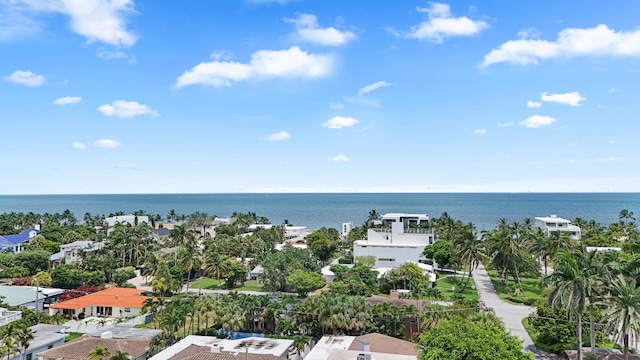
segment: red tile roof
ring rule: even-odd
[[[140,295],[146,291],[141,289],[121,288],[111,288],[91,294],[54,304],[49,308],[58,309],[81,309],[90,306],[122,307],[135,308],[142,308],[144,302],[147,298],[146,296]]]

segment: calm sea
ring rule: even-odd
[[[94,214],[107,214],[119,211],[130,212],[140,210],[164,216],[173,208],[178,214],[190,214],[196,211],[204,212],[226,218],[234,211],[243,212],[251,211],[268,218],[275,224],[282,223],[286,219],[294,225],[302,225],[314,230],[323,227],[340,228],[342,223],[352,221],[356,225],[363,223],[372,208],[382,214],[390,212],[425,213],[435,218],[445,211],[459,220],[475,223],[479,231],[493,228],[499,219],[504,217],[510,221],[522,221],[525,217],[545,216],[553,214],[570,219],[579,217],[606,225],[617,220],[620,209],[627,209],[640,216],[640,193],[459,193],[374,193],[279,194],[149,194],[101,195],[0,195],[0,212],[14,212],[55,213],[69,209],[81,220],[86,212]]]

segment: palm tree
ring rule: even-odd
[[[182,246],[178,254],[178,263],[187,273],[187,279],[186,288],[185,292],[188,293],[190,283],[191,279],[191,275],[194,270],[200,271],[202,264],[201,257],[199,253],[195,247],[188,245]]]
[[[622,209],[619,213],[619,221],[625,224],[632,222],[636,220],[633,215],[635,214],[633,212],[628,210],[629,209]]]
[[[454,242],[454,252],[455,256],[460,258],[463,265],[468,263],[469,267],[469,275],[475,269],[477,268],[480,263],[487,258],[486,245],[483,241],[478,240],[472,225],[465,229],[456,242]],[[470,280],[470,276],[468,276],[465,285],[460,291],[461,293],[466,288]]]
[[[570,316],[572,310],[575,311],[577,324],[576,333],[577,338],[578,360],[582,359],[582,316],[588,303],[590,312],[590,332],[591,352],[595,353],[594,307],[599,290],[602,286],[602,281],[608,273],[608,267],[600,263],[597,252],[587,252],[584,246],[571,251],[564,249],[558,251],[555,258],[555,271],[544,280],[555,287],[549,295],[549,302],[555,312],[562,307],[566,307],[566,312]]]
[[[104,360],[110,357],[112,355],[111,354],[108,349],[101,345],[97,345],[95,348],[90,351],[87,355],[87,359],[90,360]]]
[[[617,342],[622,338],[623,343],[624,357],[625,360],[629,360],[629,333],[640,334],[640,287],[636,287],[636,280],[632,278],[626,278],[619,274],[610,284],[608,288],[609,293],[604,302],[605,308],[604,315],[607,320],[607,331],[614,334]]]
[[[130,360],[130,357],[128,353],[127,352],[123,352],[119,350],[118,350],[115,355],[111,356],[110,359],[111,360]]]
[[[370,226],[372,226],[374,222],[381,219],[381,215],[374,209],[370,210],[372,211],[369,211],[366,223]]]
[[[173,245],[189,245],[196,246],[196,239],[193,233],[187,229],[188,228],[184,225],[179,225],[174,227],[170,232],[169,237]]]
[[[548,275],[548,260],[550,256],[549,251],[548,237],[544,233],[541,229],[534,231],[528,231],[527,238],[527,242],[526,246],[532,255],[536,257],[538,261],[542,261],[544,265],[544,276],[547,277]]]

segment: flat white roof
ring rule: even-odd
[[[400,213],[387,213],[382,216],[383,221],[384,220],[389,220],[394,219],[411,217],[412,218],[417,218],[421,220],[425,220],[425,221],[429,219],[427,214],[420,214]]]
[[[307,360],[327,360],[334,349],[335,350],[347,350],[356,337],[352,336],[323,336],[304,359]],[[351,360],[356,358],[354,356]]]
[[[352,350],[333,349],[330,353],[328,357],[322,359],[331,360],[352,360],[357,359],[358,355],[363,353],[371,355],[372,360],[416,360],[417,356],[394,354],[390,354],[374,352],[367,352]]]
[[[169,347],[163,351],[150,358],[150,360],[166,360],[181,352],[191,345],[210,347],[213,345],[220,347],[222,352],[244,352],[247,347],[250,354],[256,354],[271,355],[278,358],[287,351],[293,344],[293,340],[252,337],[238,340],[220,339],[208,336],[189,335],[175,344]]]
[[[408,247],[412,248],[430,245],[427,243],[420,243],[416,242],[412,243],[398,243],[394,241],[393,243],[385,241],[386,242],[370,242],[366,240],[358,240],[354,241],[354,245],[362,246],[377,247]]]
[[[554,215],[550,215],[552,216],[539,217],[535,217],[535,220],[538,220],[546,222],[566,223],[568,223],[567,224],[571,222],[570,220],[558,217]]]

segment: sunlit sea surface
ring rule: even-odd
[[[492,229],[501,217],[511,221],[521,221],[525,218],[555,214],[561,217],[573,220],[577,217],[596,221],[604,225],[617,221],[620,209],[627,209],[640,216],[640,193],[414,193],[352,193],[244,194],[137,194],[107,195],[0,195],[0,212],[16,212],[53,213],[70,209],[80,221],[86,212],[106,215],[119,211],[127,213],[139,210],[164,216],[173,209],[179,214],[189,214],[198,211],[227,218],[233,211],[244,212],[251,211],[270,219],[271,223],[280,224],[286,219],[292,224],[306,226],[313,230],[323,227],[340,228],[342,223],[352,221],[356,226],[365,221],[370,210],[374,209],[381,214],[392,212],[419,213],[437,217],[444,212],[465,222],[473,222],[479,231]]]

